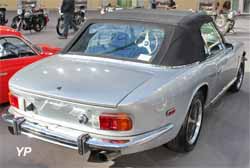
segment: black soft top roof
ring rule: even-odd
[[[191,27],[198,26],[203,23],[206,22],[212,21],[212,18],[204,13],[198,12],[187,11],[173,10],[150,10],[135,9],[131,10],[120,10],[102,15],[97,17],[97,19],[102,19],[129,20],[142,21],[156,23],[171,25],[185,27]]]
[[[92,19],[89,19],[82,28],[83,33],[88,25],[96,22],[97,20],[101,22],[120,21],[144,22],[146,23],[159,24],[165,27],[173,27],[170,35],[168,34],[171,38],[162,45],[164,45],[152,62],[153,64],[171,66],[178,66],[190,64],[194,63],[198,61],[202,61],[206,59],[204,48],[204,41],[201,35],[200,29],[202,25],[209,22],[213,22],[213,19],[209,16],[203,13],[197,12],[188,11],[168,10],[144,10],[140,9],[136,10],[122,10],[98,16]],[[74,46],[74,41],[78,39],[76,36],[64,51],[67,51],[73,44]]]

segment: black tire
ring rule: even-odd
[[[38,23],[34,23],[33,28],[33,30],[37,32],[41,32],[43,28],[42,28],[41,24],[37,22]]]
[[[230,87],[229,91],[233,92],[234,93],[239,92],[242,86],[244,79],[245,70],[245,66],[244,63],[242,63],[239,69],[237,74],[237,78],[234,84]]]
[[[19,21],[19,20],[18,16],[16,16],[12,19],[11,28],[16,29],[17,29],[17,24]]]
[[[41,26],[41,30],[42,28],[43,30],[46,25],[46,18],[42,15],[43,16],[39,16],[39,22]]]
[[[169,148],[169,149],[174,151],[184,153],[192,151],[196,144],[199,138],[200,133],[202,128],[203,117],[204,107],[204,95],[202,91],[198,91],[194,97],[190,106],[189,111],[181,128],[178,134],[175,139],[174,139],[165,145]],[[195,109],[196,111],[198,107],[199,111],[199,115],[197,117],[197,121],[199,121],[199,126],[198,123],[193,124],[195,127],[196,128],[189,133],[193,132],[192,133],[193,137],[189,137],[189,135],[188,133],[190,128],[191,121],[189,121],[190,118],[193,114]],[[191,119],[194,120],[196,119]]]
[[[64,27],[64,19],[63,18],[59,18],[58,21],[56,28],[57,33],[60,37],[61,36],[63,35]]]
[[[80,26],[82,23],[82,17],[78,12],[74,17],[76,18],[74,18],[76,26]]]

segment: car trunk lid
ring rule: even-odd
[[[133,69],[115,65],[106,62],[90,61],[82,59],[72,58],[67,57],[55,56],[34,64],[17,73],[10,81],[10,87],[18,88],[24,91],[31,92],[36,94],[43,95],[74,102],[92,105],[111,107],[115,107],[130,93],[135,89],[151,78],[152,74],[144,71],[140,71]]]

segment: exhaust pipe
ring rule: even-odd
[[[91,151],[88,161],[88,162],[101,163],[111,161],[119,157],[120,155],[121,157],[121,153],[119,151],[115,152],[109,151],[103,151],[93,150],[95,151]]]

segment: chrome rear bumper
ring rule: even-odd
[[[154,148],[163,144],[170,140],[167,133],[173,128],[172,123],[159,129],[143,134],[130,137],[120,137],[119,140],[125,140],[118,144],[115,137],[102,137],[98,135],[94,135],[90,134],[80,131],[67,128],[61,126],[49,125],[42,125],[39,123],[31,122],[26,120],[22,117],[16,117],[11,114],[7,113],[2,115],[3,120],[4,120],[8,127],[13,128],[13,135],[26,135],[29,137],[38,139],[47,142],[73,149],[78,150],[79,154],[82,155],[89,151],[96,150],[107,151],[112,152],[116,152],[122,155],[138,152]]]

